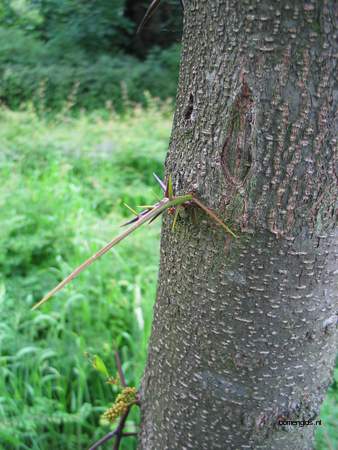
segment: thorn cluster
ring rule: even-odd
[[[166,184],[155,174],[153,175],[164,192],[164,197],[158,202],[153,205],[146,205],[144,210],[138,213],[127,205],[125,206],[137,216],[128,221],[125,225],[130,225],[125,231],[116,237],[97,252],[77,267],[76,269],[49,292],[37,303],[32,307],[33,311],[43,304],[56,293],[62,289],[82,272],[86,268],[133,232],[143,224],[152,222],[166,211],[169,210],[174,216],[172,228],[174,229],[180,209],[195,204],[211,217],[213,221],[219,225],[229,234],[234,238],[237,238],[236,234],[218,217],[216,213],[205,205],[202,201],[198,199],[194,193],[189,193],[181,195],[175,196],[173,190],[173,183],[171,174]]]

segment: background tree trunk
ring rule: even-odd
[[[315,419],[329,383],[336,350],[335,315],[335,254],[338,242],[334,232],[336,183],[334,168],[334,124],[335,112],[334,89],[337,49],[334,42],[335,13],[333,0],[314,1],[230,0],[186,0],[182,58],[177,105],[166,171],[173,175],[176,193],[194,190],[202,200],[238,230],[239,240],[231,239],[201,212],[188,210],[181,216],[176,230],[171,232],[172,216],[165,217],[162,234],[160,276],[148,360],[142,387],[143,421],[140,448],[145,450],[220,449],[312,449],[314,427],[278,427],[278,419],[304,420]]]

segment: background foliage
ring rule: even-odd
[[[2,0],[0,10],[0,99],[3,104],[16,109],[29,100],[40,105],[42,96],[45,109],[60,109],[65,99],[72,98],[75,106],[93,109],[103,107],[109,101],[119,112],[126,103],[122,100],[127,96],[132,101],[145,103],[144,90],[164,99],[175,95],[179,60],[179,38],[181,30],[181,10],[178,2],[162,1],[161,8],[139,36],[135,34],[137,26],[146,10],[148,2],[128,2],[124,0],[83,0],[79,2],[72,0]]]
[[[23,112],[1,111],[0,141],[2,150],[0,161],[0,206],[2,213],[0,239],[0,409],[0,448],[17,450],[74,449],[88,448],[90,443],[107,432],[110,428],[98,426],[100,415],[112,402],[116,393],[93,368],[86,354],[99,355],[115,377],[116,371],[113,355],[114,350],[119,349],[128,384],[138,387],[144,363],[158,268],[158,245],[160,224],[156,222],[135,234],[101,259],[66,289],[37,312],[31,312],[30,308],[43,294],[76,266],[120,231],[119,226],[130,217],[130,212],[123,206],[124,201],[133,207],[156,200],[159,191],[152,177],[153,170],[161,175],[171,122],[171,107],[165,106],[157,107],[149,103],[146,111],[136,107],[122,118],[108,111],[82,114],[76,118],[55,116],[51,121],[42,119],[33,111]],[[128,431],[136,430],[137,413],[129,420]],[[122,448],[134,448],[136,438],[127,438]]]
[[[123,205],[124,201],[134,207],[155,200],[157,194],[152,175],[153,171],[161,175],[172,119],[172,102],[153,100],[152,96],[171,99],[175,96],[178,70],[181,17],[178,1],[162,0],[161,8],[139,37],[134,35],[149,1],[119,0],[0,0],[0,214],[0,450],[66,450],[83,449],[107,432],[109,428],[100,426],[100,416],[116,395],[116,388],[109,386],[90,363],[90,356],[100,355],[114,376],[113,350],[119,349],[128,384],[138,386],[145,361],[158,268],[159,223],[142,229],[95,264],[42,309],[32,313],[30,306],[82,261],[114,236],[130,213]],[[335,422],[338,413],[336,380],[322,409],[323,427],[317,428],[317,450],[334,449],[338,444]],[[139,418],[135,411],[130,417],[127,431],[137,430]],[[135,449],[135,437],[123,440],[123,450]]]

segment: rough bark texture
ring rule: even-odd
[[[232,0],[186,0],[182,61],[176,112],[166,171],[173,175],[176,193],[193,191],[239,232],[239,240],[231,239],[199,210],[188,209],[181,215],[175,232],[171,231],[172,216],[165,217],[162,235],[160,277],[147,365],[142,386],[142,430],[139,447],[144,450],[223,449],[307,450],[312,448],[314,427],[280,427],[277,421],[283,417],[292,420],[312,419],[316,417],[329,383],[336,350],[336,326],[335,303],[337,299],[337,241],[334,204],[336,193],[334,124],[337,92],[335,86],[337,47],[335,42],[336,4],[333,0],[314,1]]]

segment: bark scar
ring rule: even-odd
[[[245,79],[243,79],[241,89],[230,108],[229,117],[227,125],[227,132],[221,155],[221,162],[225,178],[230,184],[238,188],[244,185],[249,176],[253,161],[252,154],[253,109],[253,100],[251,91]]]

